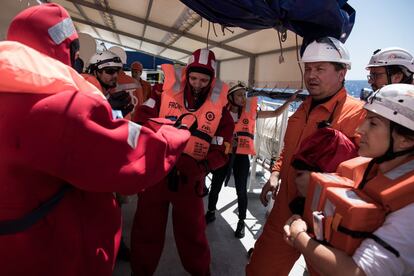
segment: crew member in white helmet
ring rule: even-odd
[[[390,48],[377,49],[373,54],[366,68],[369,72],[368,81],[374,91],[375,91],[387,84],[402,83],[412,84],[413,80],[414,66],[414,59],[413,55],[404,49],[396,47],[388,47]]]

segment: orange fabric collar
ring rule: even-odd
[[[62,91],[79,91],[88,92],[103,96],[101,92],[94,86],[88,82],[72,68],[59,61],[41,53],[21,43],[12,41],[4,41],[0,43],[0,84],[1,82],[0,92],[52,94]]]

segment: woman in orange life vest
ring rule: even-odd
[[[286,223],[284,227],[286,241],[302,253],[313,269],[323,275],[407,275],[414,272],[414,240],[412,236],[414,229],[414,198],[413,194],[414,180],[414,85],[402,84],[393,84],[384,87],[374,93],[368,100],[364,107],[368,112],[366,119],[359,129],[361,136],[359,155],[372,158],[370,162],[362,165],[363,176],[359,177],[359,181],[355,181],[355,188],[363,192],[382,207],[386,216],[384,222],[371,234],[376,237],[364,239],[357,249],[350,255],[341,250],[327,245],[323,245],[312,239],[307,233],[308,227],[305,221],[299,215],[293,215]],[[362,167],[355,166],[355,170]],[[353,159],[346,162],[351,162],[357,159]]]
[[[296,97],[299,90],[295,93],[280,107],[273,111],[257,111],[257,98],[255,97],[246,99],[246,95],[247,87],[244,83],[239,81],[236,85],[234,82],[228,92],[227,98],[229,102],[227,107],[231,114],[235,125],[234,137],[232,153],[229,160],[226,165],[214,171],[211,184],[211,189],[208,200],[208,210],[205,217],[207,223],[213,222],[216,218],[215,213],[219,193],[224,181],[226,186],[233,169],[238,202],[238,216],[239,220],[235,232],[235,238],[243,238],[245,234],[245,226],[244,221],[246,214],[248,202],[247,197],[247,182],[250,166],[249,155],[255,155],[254,142],[255,124],[256,118],[265,118],[276,117],[282,114],[283,112]]]

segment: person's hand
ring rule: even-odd
[[[263,187],[260,196],[260,200],[264,206],[267,206],[268,204],[267,194],[270,192],[272,192],[272,196],[274,200],[275,197],[277,192],[279,177],[279,172],[275,172],[277,171],[273,172],[272,173],[269,179]]]
[[[289,245],[294,246],[295,241],[298,237],[299,234],[307,231],[307,226],[305,221],[298,215],[292,215],[286,222],[283,228],[284,232],[284,236],[285,240]]]
[[[110,93],[108,100],[113,110],[119,110],[123,113],[121,114],[125,117],[128,114],[133,110],[134,106],[132,102],[132,99],[129,93],[125,91],[119,91],[121,92]]]

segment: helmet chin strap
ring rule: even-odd
[[[394,140],[392,136],[392,133],[394,129],[394,122],[390,121],[390,140],[388,148],[384,155],[377,157],[373,158],[369,163],[364,173],[362,180],[358,186],[358,189],[363,189],[366,184],[368,181],[368,176],[370,172],[374,165],[375,164],[380,164],[384,162],[392,160],[400,156],[401,156],[414,152],[414,148],[409,149],[396,152],[394,152],[393,148]]]
[[[394,140],[392,136],[393,131],[394,129],[394,125],[395,123],[391,121],[390,124],[390,134],[389,145],[387,150],[384,155],[372,159],[375,160],[375,163],[380,164],[386,161],[388,161],[396,158],[403,155],[410,153],[414,151],[414,148],[411,148],[404,150],[396,152],[393,149]]]
[[[228,101],[234,106],[241,108],[243,108],[243,106],[241,105],[236,104],[234,100],[234,94],[232,94],[228,97]]]
[[[386,66],[385,65],[386,74],[388,83],[386,84],[392,84],[391,75],[391,74],[388,67]]]

